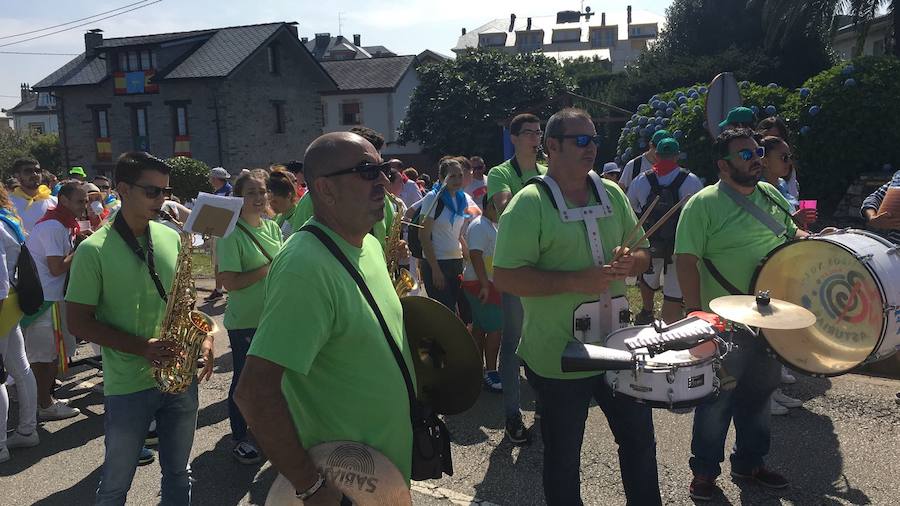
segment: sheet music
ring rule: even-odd
[[[243,197],[227,197],[201,192],[195,201],[191,213],[184,226],[185,230],[198,234],[219,237],[227,237],[234,229],[243,204]]]

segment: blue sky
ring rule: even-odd
[[[369,0],[364,2],[345,0],[312,1],[308,0],[163,0],[158,3],[103,21],[24,43],[0,47],[0,51],[79,53],[83,50],[83,34],[90,28],[103,28],[105,38],[278,21],[298,21],[300,35],[312,37],[317,32],[338,33],[340,14],[343,35],[362,34],[363,45],[383,45],[400,54],[414,54],[427,49],[450,55],[462,27],[472,29],[494,18],[506,18],[514,11],[519,17],[549,15],[559,10],[578,10],[584,4],[596,12],[623,10],[629,2],[635,10],[648,10],[662,15],[672,0],[594,1],[581,2],[568,0],[552,2],[533,0],[499,1],[471,0],[453,0],[441,2],[418,0]],[[134,3],[139,0],[46,0],[39,2],[20,0],[0,0],[0,45],[43,33],[20,37],[2,38],[67,22]],[[32,56],[0,54],[0,108],[10,108],[18,102],[19,82],[35,83],[68,61],[73,56]]]

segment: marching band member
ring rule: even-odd
[[[761,180],[765,149],[757,145],[752,131],[743,127],[724,131],[715,141],[720,181],[696,193],[682,210],[676,237],[676,265],[687,313],[698,310],[710,311],[709,302],[719,296],[749,293],[753,272],[762,259],[773,249],[788,240],[808,235],[794,224],[788,203],[775,187]],[[695,408],[690,465],[694,475],[690,487],[691,498],[709,501],[717,490],[715,483],[724,457],[724,445],[730,423],[734,420],[737,442],[731,458],[731,476],[738,479],[748,479],[770,488],[788,487],[788,480],[763,466],[770,444],[770,398],[780,383],[781,365],[766,352],[763,340],[745,331],[735,331],[735,341],[739,348],[727,354],[722,363],[723,385],[717,398]]]
[[[339,504],[341,493],[327,486],[306,450],[322,442],[348,440],[364,443],[384,454],[408,481],[411,473],[412,435],[408,395],[403,376],[373,311],[343,266],[314,234],[302,231],[292,237],[272,263],[267,281],[265,302],[261,323],[251,345],[235,399],[270,461],[292,484],[306,505]],[[313,198],[314,216],[307,224],[316,226],[332,239],[363,277],[410,371],[413,367],[403,325],[402,308],[387,271],[383,250],[369,232],[374,224],[382,220],[389,167],[370,143],[354,133],[336,132],[318,137],[305,153],[305,173],[311,190],[305,198]]]
[[[300,220],[300,216],[297,212],[300,198],[297,194],[297,188],[295,176],[286,170],[276,170],[271,173],[269,178],[270,204],[276,215],[273,220],[280,227],[282,235],[285,240],[299,229],[303,224]]]
[[[591,172],[600,139],[589,115],[580,109],[566,109],[553,115],[548,122],[545,140],[550,170],[541,183],[527,186],[515,195],[500,220],[494,263],[494,279],[500,290],[521,297],[526,317],[518,353],[526,363],[526,371],[541,403],[541,433],[544,445],[543,486],[548,505],[580,505],[580,456],[588,409],[592,398],[602,408],[617,443],[622,480],[628,504],[641,505],[661,504],[651,409],[620,395],[615,397],[601,372],[571,373],[561,372],[561,357],[566,344],[573,339],[573,313],[582,305],[601,298],[605,305],[596,304],[609,326],[598,330],[607,334],[621,324],[624,297],[624,277],[644,272],[649,264],[646,240],[636,251],[625,251],[619,260],[612,260],[626,237],[637,225],[637,219],[619,185]],[[583,210],[575,221],[562,218],[564,209]],[[604,327],[601,313],[598,327]]]
[[[66,295],[69,329],[76,336],[102,346],[104,380],[105,456],[95,503],[99,505],[124,505],[151,420],[157,420],[161,471],[161,503],[184,505],[190,504],[191,488],[188,464],[196,426],[198,405],[197,381],[181,394],[167,394],[158,389],[152,367],[166,365],[180,351],[176,342],[160,340],[160,325],[166,310],[167,289],[173,285],[180,242],[178,233],[155,221],[163,204],[171,167],[163,161],[145,152],[127,152],[117,160],[115,178],[122,205],[114,220],[95,232],[77,248],[70,271],[70,279]],[[202,344],[206,366],[199,376],[201,380],[211,377],[213,364],[211,336]]]

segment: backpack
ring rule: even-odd
[[[644,168],[643,167],[645,159],[644,155],[640,155],[633,160],[632,168],[631,181],[632,183],[636,180],[638,176],[644,172]]]
[[[424,259],[424,256],[421,241],[419,236],[420,228],[411,225],[408,229],[407,245],[411,255],[415,258],[420,259]],[[438,199],[435,208],[435,220],[439,217],[443,211],[445,206],[443,201],[439,197],[435,197]],[[422,210],[422,205],[415,212],[410,223],[419,224]]]
[[[42,287],[33,258],[25,244],[24,237],[20,235],[18,226],[5,216],[0,215],[0,219],[14,231],[20,244],[21,249],[16,264],[16,276],[17,282],[13,287],[17,291],[19,307],[25,315],[35,315],[44,303],[44,296]]]
[[[661,186],[655,172],[651,171],[646,172],[645,175],[651,187],[651,191],[646,202],[650,202],[658,195],[659,200],[648,217],[647,225],[651,226],[658,221],[673,207],[680,201],[679,190],[690,173],[685,168],[680,168],[679,173],[673,182],[667,186]],[[680,209],[655,232],[649,237],[652,257],[670,260],[674,252],[676,229],[680,214]]]

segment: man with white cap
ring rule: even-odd
[[[608,162],[604,164],[601,176],[617,183],[621,174],[622,170],[615,162]]]
[[[209,182],[214,190],[213,194],[223,196],[231,196],[233,189],[228,180],[231,178],[231,174],[225,169],[221,167],[214,167],[209,174]],[[211,244],[211,254],[216,282],[215,288],[205,300],[210,301],[221,299],[224,295],[224,287],[218,275],[218,267],[216,249],[216,241],[213,237]]]

